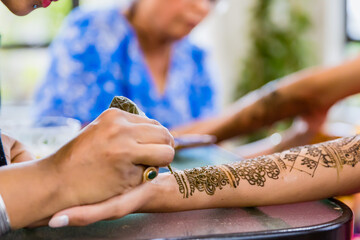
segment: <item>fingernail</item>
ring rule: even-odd
[[[69,222],[69,217],[66,215],[61,215],[63,216],[59,216],[51,219],[49,223],[49,227],[54,228],[58,228],[68,226]]]

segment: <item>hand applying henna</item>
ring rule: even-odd
[[[117,108],[127,112],[131,113],[147,118],[144,112],[133,102],[129,99],[125,97],[121,96],[117,96],[115,97],[114,97],[110,105],[110,108]],[[150,181],[154,179],[158,174],[156,168],[152,167],[148,167],[144,172],[143,181]],[[173,171],[169,163],[168,168],[171,173],[173,173]],[[172,146],[174,147],[174,142],[171,142]]]

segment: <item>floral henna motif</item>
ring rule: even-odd
[[[354,167],[360,160],[360,136],[356,136],[354,137],[350,137],[341,139],[336,141],[328,142],[328,144],[324,143],[322,144],[327,154],[321,158],[321,164],[325,167],[337,167],[338,164],[341,167],[347,165]]]
[[[318,163],[318,162],[313,160],[309,158],[303,158],[301,161],[301,165],[305,165],[306,166],[310,169],[313,169],[317,167]]]
[[[307,149],[307,151],[306,155],[309,155],[313,157],[317,157],[320,156],[321,152],[321,149],[318,148],[313,146],[304,146],[305,149]]]
[[[253,160],[244,160],[238,163],[234,164],[233,168],[235,169],[238,176],[243,180],[247,180],[249,184],[263,187],[266,181],[266,177],[273,179],[278,179],[278,175],[280,174],[280,170],[274,161],[266,157],[260,157]]]
[[[190,189],[190,195],[192,196],[196,189],[201,192],[205,192],[209,195],[214,195],[216,188],[222,189],[225,186],[230,183],[229,179],[227,175],[221,168],[215,167],[200,167],[202,168],[197,168],[190,170],[185,170],[184,173],[188,181]]]
[[[224,187],[228,185],[235,188],[239,185],[240,180],[246,180],[249,184],[264,187],[267,178],[275,179],[279,179],[280,170],[276,163],[271,159],[265,157],[261,157],[254,160],[244,160],[232,165],[228,164],[215,167],[208,166],[189,170],[185,170],[182,172],[175,172],[174,176],[179,186],[179,190],[185,199],[193,195],[194,191],[204,192],[209,195],[214,195],[217,189],[221,190]]]
[[[298,154],[286,154],[284,158],[286,160],[291,162],[295,162],[298,156]]]

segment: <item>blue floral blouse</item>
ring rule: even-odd
[[[87,123],[93,120],[102,112],[108,108],[113,97],[117,95],[126,96],[135,102],[145,113],[149,117],[157,120],[165,126],[170,128],[187,123],[199,118],[207,117],[216,113],[219,107],[215,84],[208,70],[207,58],[205,52],[196,46],[190,43],[189,39],[185,38],[175,43],[173,47],[166,88],[164,94],[160,95],[155,86],[141,50],[135,32],[125,17],[120,14],[120,9],[90,10],[77,9],[68,16],[62,29],[50,48],[51,61],[49,70],[43,83],[39,86],[35,98],[35,116],[38,118],[42,116],[64,116],[78,119],[83,123]]]

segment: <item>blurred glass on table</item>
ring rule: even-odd
[[[38,158],[41,158],[53,153],[77,135],[81,128],[81,125],[79,121],[75,119],[62,117],[46,117],[35,121],[23,119],[19,120],[9,119],[1,119],[0,124],[0,128],[4,132],[20,141],[27,146],[30,151]]]

